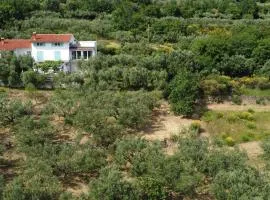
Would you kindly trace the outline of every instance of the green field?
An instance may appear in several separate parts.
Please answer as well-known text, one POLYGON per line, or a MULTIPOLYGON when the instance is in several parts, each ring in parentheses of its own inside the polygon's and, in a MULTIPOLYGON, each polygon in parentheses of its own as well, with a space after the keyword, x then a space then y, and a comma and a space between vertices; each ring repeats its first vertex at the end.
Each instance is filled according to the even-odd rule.
POLYGON ((218 138, 222 138, 226 143, 226 139, 232 138, 235 143, 238 143, 259 140, 265 138, 270 135, 270 112, 254 112, 251 110, 247 111, 224 111, 220 112, 214 111, 210 111, 204 114, 203 118, 202 118, 205 123, 206 121, 206 128, 209 133, 213 136, 217 136, 218 138))
POLYGON ((262 97, 270 97, 270 89, 265 90, 255 89, 250 89, 246 88, 242 90, 242 93, 245 95, 249 96, 262 97))

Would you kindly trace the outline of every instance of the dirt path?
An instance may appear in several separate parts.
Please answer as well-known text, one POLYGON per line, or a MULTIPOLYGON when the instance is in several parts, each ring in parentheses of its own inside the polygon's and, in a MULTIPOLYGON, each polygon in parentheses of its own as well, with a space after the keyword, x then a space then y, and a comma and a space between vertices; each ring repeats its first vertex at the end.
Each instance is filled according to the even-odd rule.
POLYGON ((190 126, 190 124, 195 120, 183 118, 182 116, 177 116, 170 112, 170 107, 168 103, 167 102, 163 102, 159 108, 154 109, 152 117, 152 125, 146 129, 141 133, 143 137, 144 138, 148 140, 157 140, 164 141, 162 140, 168 139, 173 135, 178 134, 181 130, 190 126))
POLYGON ((261 143, 257 141, 254 141, 250 142, 239 144, 239 148, 247 153, 249 160, 248 164, 249 163, 252 166, 256 167, 258 169, 263 169, 261 168, 265 167, 265 163, 261 157, 262 153, 263 155, 263 150, 260 145, 261 143))
POLYGON ((253 142, 250 142, 239 144, 239 148, 242 150, 246 151, 250 159, 254 159, 259 158, 257 157, 263 154, 263 150, 260 145, 260 142, 256 141, 251 141, 253 142))
POLYGON ((229 102, 225 102, 221 104, 210 104, 208 105, 208 109, 212 110, 221 111, 242 111, 250 109, 252 109, 257 112, 259 112, 270 111, 270 105, 259 105, 255 104, 243 105, 233 105, 233 104, 229 102))

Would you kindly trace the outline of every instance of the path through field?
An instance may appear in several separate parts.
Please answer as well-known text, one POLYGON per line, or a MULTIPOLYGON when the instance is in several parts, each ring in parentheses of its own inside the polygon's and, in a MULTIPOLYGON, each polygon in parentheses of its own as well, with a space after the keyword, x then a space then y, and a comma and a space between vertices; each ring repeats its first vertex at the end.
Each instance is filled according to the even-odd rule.
POLYGON ((152 125, 144 130, 142 133, 143 137, 144 138, 148 140, 158 140, 162 141, 166 139, 171 139, 169 138, 173 135, 179 134, 179 132, 185 128, 189 127, 190 125, 194 120, 190 119, 183 118, 182 116, 177 116, 173 114, 170 110, 170 106, 167 102, 163 102, 159 108, 155 108, 153 112, 152 119, 152 125))
POLYGON ((263 153, 263 148, 262 150, 261 143, 258 141, 251 141, 253 142, 249 142, 240 144, 239 145, 240 150, 242 150, 246 152, 249 158, 249 162, 248 163, 252 166, 258 169, 263 169, 261 168, 265 167, 265 163, 261 157, 263 153))

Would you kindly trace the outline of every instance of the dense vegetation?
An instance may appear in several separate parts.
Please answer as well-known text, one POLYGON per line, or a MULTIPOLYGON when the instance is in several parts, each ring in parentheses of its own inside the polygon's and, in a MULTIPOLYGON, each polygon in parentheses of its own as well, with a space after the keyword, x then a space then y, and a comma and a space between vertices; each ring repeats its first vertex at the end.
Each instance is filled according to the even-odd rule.
POLYGON ((256 96, 257 104, 263 105, 269 101, 270 77, 270 39, 269 2, 265 0, 222 0, 171 0, 165 1, 151 0, 0 0, 0 36, 7 38, 29 38, 32 32, 43 33, 73 33, 78 40, 98 40, 98 55, 88 61, 79 61, 80 72, 70 74, 59 73, 53 76, 53 91, 49 91, 47 96, 37 89, 44 89, 49 77, 57 71, 59 63, 49 62, 38 64, 33 62, 32 58, 27 56, 16 57, 9 52, 1 52, 0 67, 0 85, 12 88, 25 88, 26 98, 12 98, 7 88, 0 90, 0 200, 53 199, 67 200, 78 199, 205 199, 270 199, 270 188, 268 163, 269 157, 269 127, 265 125, 269 116, 269 111, 262 114, 251 110, 244 112, 224 112, 206 111, 205 106, 207 102, 221 102, 228 98, 236 104, 241 104, 241 95, 256 96), (169 155, 163 150, 168 146, 167 141, 149 141, 140 137, 139 132, 150 126, 153 110, 163 98, 169 101, 173 112, 187 117, 200 118, 205 122, 210 133, 216 136, 208 140, 199 136, 200 126, 195 123, 182 133, 172 138, 170 142, 176 143, 176 150, 173 155, 169 155), (266 139, 263 144, 265 168, 258 169, 248 164, 249 160, 246 154, 236 148, 227 147, 238 143, 266 139), (76 179, 88 184, 87 191, 76 195, 69 192, 68 184, 76 179), (10 169, 15 172, 10 176, 5 169, 10 169), (17 159, 9 160, 10 153, 17 159), (39 68, 45 73, 37 73, 39 68))

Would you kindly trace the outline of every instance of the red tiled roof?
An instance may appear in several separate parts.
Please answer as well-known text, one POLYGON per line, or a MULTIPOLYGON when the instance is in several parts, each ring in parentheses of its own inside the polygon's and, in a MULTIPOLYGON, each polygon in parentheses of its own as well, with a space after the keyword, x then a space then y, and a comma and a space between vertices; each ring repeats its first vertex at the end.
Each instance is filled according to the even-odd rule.
POLYGON ((71 34, 33 34, 31 38, 32 42, 69 42, 71 39, 73 35, 71 34))
POLYGON ((31 48, 31 40, 21 39, 5 39, 0 41, 0 52, 1 50, 4 51, 11 51, 16 49, 25 48, 31 48))

